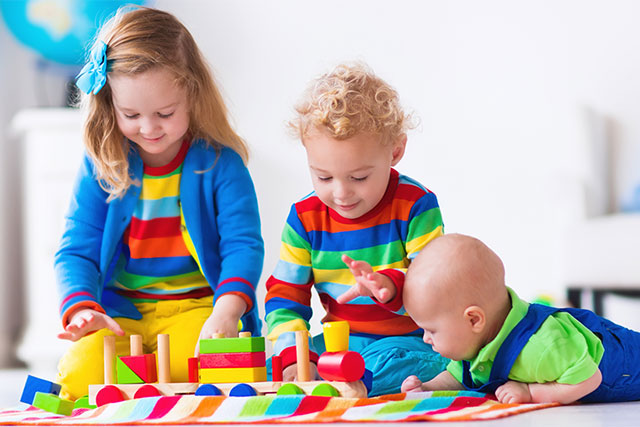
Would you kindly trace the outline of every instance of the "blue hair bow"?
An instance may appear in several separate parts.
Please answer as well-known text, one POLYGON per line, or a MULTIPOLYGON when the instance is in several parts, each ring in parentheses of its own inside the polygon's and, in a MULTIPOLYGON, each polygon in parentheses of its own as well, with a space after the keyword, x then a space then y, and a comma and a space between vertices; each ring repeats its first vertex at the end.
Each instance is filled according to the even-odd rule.
POLYGON ((106 82, 107 68, 107 59, 106 55, 107 45, 99 39, 93 46, 90 51, 89 60, 82 69, 76 78, 76 86, 86 94, 97 94, 106 82))

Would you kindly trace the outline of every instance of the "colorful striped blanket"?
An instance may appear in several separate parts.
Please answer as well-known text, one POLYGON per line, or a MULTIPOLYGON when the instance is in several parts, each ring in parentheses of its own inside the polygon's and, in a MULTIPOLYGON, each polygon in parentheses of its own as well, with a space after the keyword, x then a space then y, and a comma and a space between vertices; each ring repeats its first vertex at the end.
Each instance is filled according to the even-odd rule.
POLYGON ((373 398, 349 398, 314 396, 272 396, 236 397, 184 395, 180 396, 152 397, 109 404, 92 410, 76 409, 71 416, 56 415, 31 407, 25 409, 0 410, 0 425, 102 425, 125 424, 132 425, 262 423, 298 423, 424 421, 453 421, 493 419, 557 405, 555 404, 502 404, 492 399, 492 395, 463 391, 449 391, 389 395, 373 398))

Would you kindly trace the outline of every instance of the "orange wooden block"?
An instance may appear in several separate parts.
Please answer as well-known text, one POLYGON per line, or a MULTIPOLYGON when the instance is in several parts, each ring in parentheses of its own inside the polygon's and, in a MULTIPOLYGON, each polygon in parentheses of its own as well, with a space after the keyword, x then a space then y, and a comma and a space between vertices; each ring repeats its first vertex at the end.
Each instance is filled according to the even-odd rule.
POLYGON ((144 355, 132 356, 123 356, 119 359, 146 383, 152 383, 157 381, 156 359, 154 354, 142 354, 144 355))

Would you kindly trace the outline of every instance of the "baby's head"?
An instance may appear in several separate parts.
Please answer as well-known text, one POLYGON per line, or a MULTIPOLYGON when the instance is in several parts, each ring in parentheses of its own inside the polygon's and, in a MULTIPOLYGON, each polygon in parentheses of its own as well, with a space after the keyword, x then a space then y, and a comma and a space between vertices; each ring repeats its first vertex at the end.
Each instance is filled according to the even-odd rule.
POLYGON ((424 340, 433 346, 434 350, 446 357, 455 360, 472 360, 480 349, 494 338, 501 327, 511 307, 510 299, 505 285, 503 264, 498 256, 478 239, 458 234, 448 234, 437 238, 426 245, 411 264, 408 270, 403 291, 403 300, 406 311, 424 332, 424 340))
POLYGON ((396 91, 363 64, 347 65, 343 64, 313 81, 296 109, 297 115, 289 125, 305 146, 313 184, 319 198, 328 206, 345 218, 358 218, 371 210, 382 200, 388 185, 391 167, 396 165, 404 154, 407 130, 410 126, 410 119, 401 108, 396 91))

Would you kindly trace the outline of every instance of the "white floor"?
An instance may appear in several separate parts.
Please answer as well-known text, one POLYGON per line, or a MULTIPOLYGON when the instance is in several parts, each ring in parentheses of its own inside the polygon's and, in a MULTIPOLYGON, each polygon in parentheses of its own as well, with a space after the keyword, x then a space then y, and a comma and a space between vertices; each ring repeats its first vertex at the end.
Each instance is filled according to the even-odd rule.
MULTIPOLYGON (((584 427, 616 426, 625 427, 640 427, 640 402, 626 403, 579 405, 556 407, 530 412, 496 420, 472 422, 437 423, 453 427, 502 427, 507 426, 530 427, 567 427, 571 426, 584 427)), ((24 370, 0 370, 0 408, 7 408, 21 406, 19 400, 28 372, 24 370)), ((392 423, 385 426, 400 426, 407 427, 416 423, 392 423)), ((354 424, 344 424, 344 426, 354 427, 354 424)), ((368 424, 373 427, 381 424, 368 424)))

